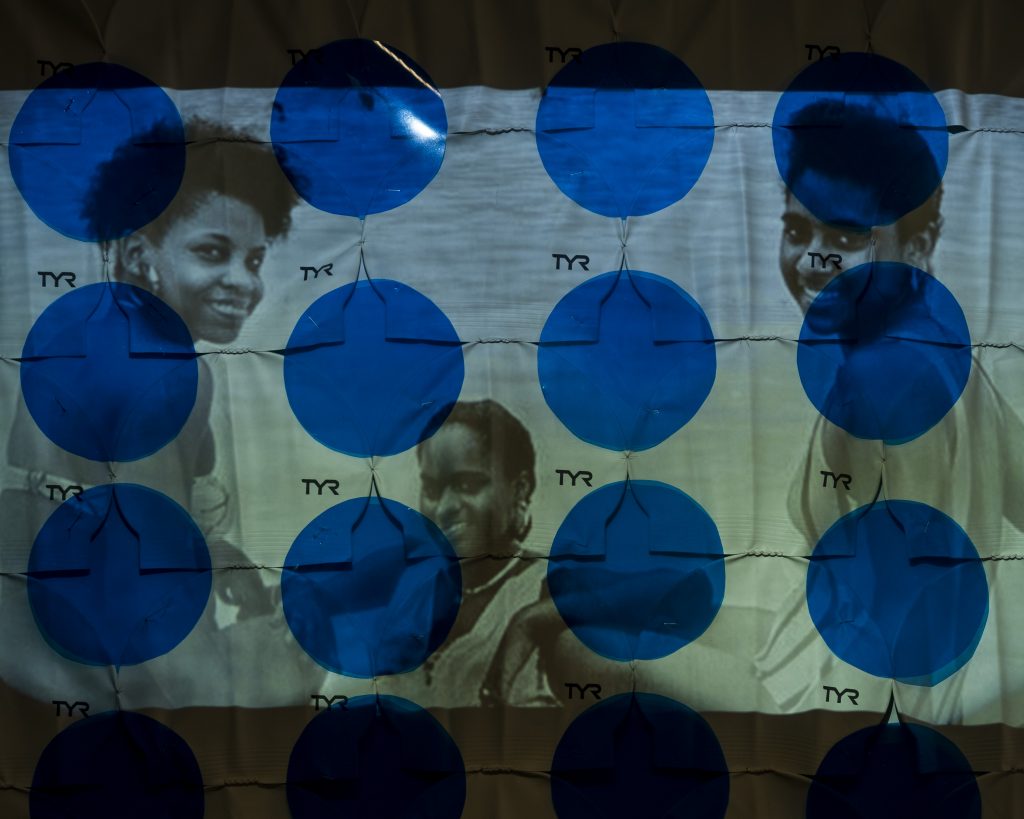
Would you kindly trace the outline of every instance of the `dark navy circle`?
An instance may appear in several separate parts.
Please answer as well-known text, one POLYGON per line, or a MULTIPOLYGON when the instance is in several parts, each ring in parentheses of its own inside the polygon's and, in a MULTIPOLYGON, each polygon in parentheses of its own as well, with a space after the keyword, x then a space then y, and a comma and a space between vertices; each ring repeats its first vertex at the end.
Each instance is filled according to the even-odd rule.
POLYGON ((10 166, 13 179, 26 202, 39 219, 65 236, 85 241, 104 241, 127 235, 155 219, 176 195, 184 172, 186 156, 184 130, 179 112, 165 92, 142 75, 117 64, 99 62, 78 65, 46 79, 29 95, 15 119, 10 136, 10 166))
POLYGON ((727 808, 729 796, 729 772, 716 735, 700 715, 677 701, 649 693, 620 694, 597 703, 574 719, 557 746, 552 763, 551 776, 552 803, 559 819, 591 819, 596 816, 687 817, 694 819, 722 819, 727 808))
POLYGON ((601 215, 623 218, 654 213, 682 199, 697 182, 709 158, 715 138, 712 106, 697 76, 675 55, 654 45, 632 42, 609 43, 588 49, 561 69, 546 89, 537 114, 536 137, 539 154, 550 177, 564 194, 586 209, 601 215))
POLYGON ((56 651, 71 660, 94 665, 124 666, 142 663, 171 650, 189 634, 205 609, 211 587, 211 561, 203 535, 187 513, 177 503, 157 491, 135 484, 113 484, 94 487, 62 503, 50 516, 35 539, 27 571, 29 603, 41 633, 56 651))
POLYGON ((361 280, 321 296, 300 317, 289 339, 284 364, 285 387, 292 410, 306 431, 324 446, 357 457, 398 454, 434 434, 458 398, 464 378, 464 364, 460 342, 448 318, 426 297, 402 283, 385 279, 361 280))
POLYGON ((282 577, 282 600, 287 621, 298 642, 323 667, 346 676, 367 677, 404 672, 419 666, 444 640, 453 624, 461 602, 461 570, 454 550, 439 529, 419 512, 394 502, 373 496, 345 501, 321 513, 301 531, 289 551, 282 577))
POLYGON ((30 816, 34 819, 111 819, 115 817, 147 817, 151 819, 201 819, 204 814, 204 785, 200 769, 188 744, 171 729, 147 716, 127 711, 113 711, 90 716, 73 723, 54 737, 45 748, 36 766, 29 798, 30 816))
POLYGON ((817 630, 836 656, 868 673, 913 684, 931 686, 948 677, 968 662, 981 638, 987 620, 989 592, 985 571, 977 551, 963 529, 944 513, 925 504, 906 500, 890 500, 859 508, 841 518, 821 537, 810 558, 806 589, 809 612, 817 630))
POLYGON ((726 587, 722 544, 714 521, 696 501, 672 486, 651 480, 610 483, 588 494, 575 505, 560 526, 551 549, 547 580, 551 595, 563 619, 581 641, 596 653, 619 661, 662 658, 697 639, 712 622, 721 605, 726 587))
POLYGON ((578 285, 559 301, 545 323, 538 353, 538 373, 545 401, 566 427, 582 440, 608 449, 638 451, 658 445, 682 427, 696 414, 713 387, 716 371, 716 355, 712 330, 703 310, 691 296, 670 280, 640 270, 608 272, 578 285))
POLYGON ((365 695, 323 711, 309 722, 292 749, 287 774, 287 799, 293 819, 316 819, 429 816, 433 819, 458 819, 462 814, 466 793, 465 767, 458 747, 443 727, 427 710, 399 697, 365 695))
POLYGON ((393 209, 410 201, 428 185, 441 167, 446 145, 447 119, 442 98, 427 74, 405 54, 376 40, 353 39, 331 42, 306 55, 287 74, 276 95, 271 122, 271 135, 275 153, 284 171, 300 195, 314 207, 335 214, 361 217, 393 209))
POLYGON ((921 80, 905 66, 877 54, 844 52, 839 59, 820 59, 803 70, 780 97, 773 120, 773 143, 778 170, 789 189, 814 216, 831 225, 863 230, 892 223, 924 203, 940 185, 948 160, 948 135, 946 118, 938 101, 921 80))
POLYGON ((876 819, 902 819, 906 817, 926 817, 930 819, 981 819, 981 797, 975 776, 968 761, 953 743, 934 730, 921 725, 893 723, 865 728, 848 735, 831 748, 816 772, 808 792, 806 819, 832 819, 848 817, 872 817, 876 819))
POLYGON ((965 317, 954 296, 939 280, 919 269, 900 262, 874 262, 860 265, 838 275, 818 294, 805 315, 796 356, 801 382, 809 399, 826 418, 855 437, 899 443, 918 437, 940 421, 958 400, 967 383, 972 364, 970 332, 965 317))
POLYGON ((192 412, 198 389, 198 363, 191 337, 185 323, 167 304, 141 288, 121 283, 98 283, 72 289, 49 305, 33 324, 23 347, 20 374, 25 403, 35 422, 52 442, 77 455, 97 461, 134 461, 152 454, 176 437, 192 412))

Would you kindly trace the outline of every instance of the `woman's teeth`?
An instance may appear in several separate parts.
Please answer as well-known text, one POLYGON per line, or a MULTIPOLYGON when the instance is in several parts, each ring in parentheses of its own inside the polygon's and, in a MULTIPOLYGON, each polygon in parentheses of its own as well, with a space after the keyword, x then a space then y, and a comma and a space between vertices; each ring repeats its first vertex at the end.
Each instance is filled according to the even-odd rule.
POLYGON ((247 316, 249 312, 247 304, 232 300, 211 300, 208 302, 216 311, 233 318, 243 318, 247 316))

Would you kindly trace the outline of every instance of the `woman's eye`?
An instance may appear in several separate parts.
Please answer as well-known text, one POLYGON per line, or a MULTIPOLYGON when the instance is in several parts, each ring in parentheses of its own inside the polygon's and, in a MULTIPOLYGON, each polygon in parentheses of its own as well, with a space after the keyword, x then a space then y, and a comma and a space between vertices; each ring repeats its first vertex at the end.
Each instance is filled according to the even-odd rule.
POLYGON ((487 480, 482 476, 468 476, 459 480, 456 484, 457 491, 461 494, 470 495, 474 495, 478 493, 485 487, 487 480))
POLYGON ((261 251, 248 255, 246 262, 247 268, 254 273, 259 273, 265 258, 265 253, 261 251))
POLYGON ((858 233, 847 233, 837 233, 834 238, 834 242, 837 247, 846 250, 859 249, 865 247, 870 239, 870 234, 866 233, 862 234, 858 233))
POLYGON ((809 240, 810 232, 806 223, 802 220, 784 219, 784 235, 789 242, 799 244, 805 244, 809 240))
POLYGON ((426 499, 432 502, 436 501, 440 495, 440 488, 437 483, 426 479, 421 479, 421 495, 426 499))
POLYGON ((228 255, 228 251, 224 248, 218 245, 208 244, 203 244, 193 248, 193 252, 206 262, 213 263, 221 263, 227 260, 228 255))

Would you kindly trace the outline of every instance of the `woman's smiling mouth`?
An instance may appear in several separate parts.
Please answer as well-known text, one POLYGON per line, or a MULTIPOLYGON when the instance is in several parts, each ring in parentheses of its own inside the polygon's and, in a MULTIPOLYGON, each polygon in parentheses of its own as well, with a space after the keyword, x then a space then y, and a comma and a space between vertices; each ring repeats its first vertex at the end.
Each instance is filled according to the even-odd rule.
POLYGON ((247 300, 231 299, 209 299, 205 302, 209 308, 223 317, 232 320, 245 319, 252 311, 252 307, 251 302, 247 300))

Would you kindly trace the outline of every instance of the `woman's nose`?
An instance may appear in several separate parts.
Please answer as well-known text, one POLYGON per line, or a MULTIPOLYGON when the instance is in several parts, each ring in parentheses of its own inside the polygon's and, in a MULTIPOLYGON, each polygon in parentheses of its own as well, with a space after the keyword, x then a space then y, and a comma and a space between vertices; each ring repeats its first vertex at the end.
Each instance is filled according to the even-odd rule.
POLYGON ((810 263, 812 261, 809 253, 814 251, 809 251, 810 244, 805 244, 798 249, 794 254, 792 261, 793 266, 800 274, 808 274, 816 271, 816 267, 810 263))
POLYGON ((812 272, 821 268, 821 260, 827 258, 833 251, 820 229, 816 226, 809 231, 806 239, 799 247, 799 256, 798 263, 802 268, 812 272))
POLYGON ((260 290, 260 283, 258 277, 251 272, 245 263, 244 259, 233 259, 224 265, 221 276, 222 283, 232 288, 249 292, 260 290))
POLYGON ((441 496, 438 503, 438 511, 439 517, 443 520, 449 515, 458 509, 459 505, 459 495, 452 488, 446 487, 442 492, 441 496))

